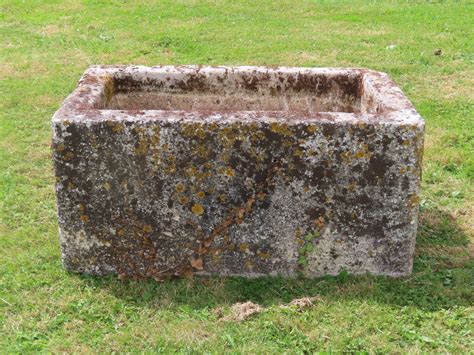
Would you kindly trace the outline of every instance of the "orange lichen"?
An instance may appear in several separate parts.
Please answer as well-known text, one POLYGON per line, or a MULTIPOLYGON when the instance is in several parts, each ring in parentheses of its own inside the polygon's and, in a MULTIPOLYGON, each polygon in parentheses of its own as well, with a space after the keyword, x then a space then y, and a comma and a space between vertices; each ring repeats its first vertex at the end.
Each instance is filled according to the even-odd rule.
POLYGON ((194 204, 191 209, 194 214, 197 215, 202 215, 204 212, 204 207, 203 209, 202 205, 198 204, 194 204))
POLYGON ((230 176, 228 177, 233 177, 235 174, 235 170, 233 168, 229 167, 227 167, 225 171, 225 175, 230 176))
POLYGON ((153 230, 152 226, 147 224, 147 226, 146 224, 143 228, 143 231, 147 233, 151 233, 153 230))
POLYGON ((203 262, 202 258, 192 258, 190 261, 191 266, 196 269, 198 270, 202 270, 203 268, 203 262))
POLYGON ((200 191, 196 194, 200 199, 201 197, 201 199, 205 197, 205 192, 201 191, 200 191))
POLYGON ((87 223, 89 221, 89 217, 86 215, 82 215, 81 214, 80 219, 83 223, 87 223))
POLYGON ((179 194, 180 193, 184 192, 185 188, 184 184, 180 182, 180 184, 179 182, 176 186, 176 190, 179 194))
POLYGON ((324 227, 325 223, 324 217, 320 216, 320 217, 314 220, 313 222, 316 227, 320 228, 324 227))

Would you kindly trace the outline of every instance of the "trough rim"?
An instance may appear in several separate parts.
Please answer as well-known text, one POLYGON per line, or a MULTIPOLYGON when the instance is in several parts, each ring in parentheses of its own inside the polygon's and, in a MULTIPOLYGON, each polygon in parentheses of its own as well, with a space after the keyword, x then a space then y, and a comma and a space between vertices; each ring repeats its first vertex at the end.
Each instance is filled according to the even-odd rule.
POLYGON ((363 68, 293 67, 237 66, 163 65, 149 67, 140 65, 93 65, 86 70, 78 82, 77 87, 64 101, 52 119, 52 123, 73 122, 79 124, 91 124, 103 121, 135 122, 144 121, 189 122, 193 123, 206 121, 212 123, 229 123, 242 122, 249 123, 257 121, 285 123, 291 125, 305 123, 330 123, 346 125, 362 124, 403 126, 411 124, 423 129, 425 123, 412 104, 397 85, 390 78, 386 73, 363 68), (113 78, 122 73, 136 75, 141 78, 145 75, 175 74, 188 75, 194 73, 224 73, 228 71, 237 72, 255 73, 276 72, 283 74, 295 74, 300 73, 320 75, 361 75, 364 91, 368 86, 372 91, 376 113, 324 112, 317 112, 303 115, 297 112, 285 111, 268 111, 262 110, 225 112, 218 110, 201 111, 197 110, 120 110, 95 108, 96 103, 102 100, 113 78))

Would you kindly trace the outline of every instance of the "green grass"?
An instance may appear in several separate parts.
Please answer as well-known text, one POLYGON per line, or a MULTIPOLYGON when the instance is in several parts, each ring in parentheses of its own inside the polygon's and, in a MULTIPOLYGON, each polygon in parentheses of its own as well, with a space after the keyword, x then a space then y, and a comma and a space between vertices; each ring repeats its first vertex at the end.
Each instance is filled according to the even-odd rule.
POLYGON ((194 1, 77 1, 4 0, 0 5, 0 293, 0 352, 74 351, 79 352, 143 351, 184 352, 302 352, 307 351, 474 352, 474 122, 474 48, 472 18, 474 6, 463 1, 194 1), (417 107, 427 124, 420 226, 413 276, 401 279, 344 275, 313 280, 214 278, 157 282, 120 281, 115 278, 94 278, 66 273, 60 263, 50 148, 50 118, 88 66, 95 63, 174 64, 328 66, 367 67, 389 73, 417 107), (218 320, 212 310, 221 306, 227 314, 232 303, 250 300, 265 307, 265 311, 244 322, 218 320), (300 312, 278 306, 295 298, 316 295, 322 297, 313 308, 300 312), (442 56, 432 54, 438 48, 442 49, 442 56))

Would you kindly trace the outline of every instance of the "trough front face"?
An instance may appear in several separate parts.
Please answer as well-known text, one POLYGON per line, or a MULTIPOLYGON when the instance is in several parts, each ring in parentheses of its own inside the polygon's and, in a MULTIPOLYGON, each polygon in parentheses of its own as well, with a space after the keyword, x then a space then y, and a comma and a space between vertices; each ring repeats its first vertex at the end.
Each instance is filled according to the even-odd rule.
POLYGON ((158 67, 115 66, 109 67, 95 66, 87 70, 74 91, 53 118, 53 145, 60 234, 63 262, 68 270, 93 274, 115 273, 124 276, 162 278, 175 275, 207 274, 256 276, 263 275, 305 275, 311 277, 347 271, 354 274, 367 273, 400 276, 411 273, 415 243, 424 123, 407 99, 385 74, 362 69, 164 66, 158 67))

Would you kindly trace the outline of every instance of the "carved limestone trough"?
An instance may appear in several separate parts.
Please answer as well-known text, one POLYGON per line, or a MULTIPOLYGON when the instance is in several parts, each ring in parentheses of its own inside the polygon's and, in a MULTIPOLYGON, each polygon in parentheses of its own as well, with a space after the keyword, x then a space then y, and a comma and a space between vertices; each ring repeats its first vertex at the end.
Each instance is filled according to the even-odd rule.
POLYGON ((53 117, 53 147, 62 258, 66 269, 92 274, 118 274, 122 276, 163 278, 175 275, 209 274, 254 276, 277 275, 292 276, 302 274, 310 277, 347 271, 354 274, 365 273, 400 276, 411 273, 415 243, 424 123, 408 100, 385 74, 363 69, 168 66, 152 67, 130 66, 94 66, 86 71, 75 90, 53 117))

